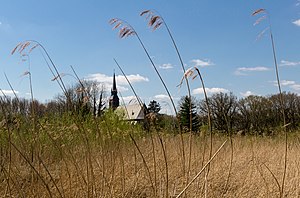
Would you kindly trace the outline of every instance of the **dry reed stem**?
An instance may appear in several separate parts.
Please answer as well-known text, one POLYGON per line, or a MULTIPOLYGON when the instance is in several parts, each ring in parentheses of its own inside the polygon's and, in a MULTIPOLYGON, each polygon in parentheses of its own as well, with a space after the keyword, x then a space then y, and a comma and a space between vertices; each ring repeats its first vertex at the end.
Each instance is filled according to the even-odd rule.
POLYGON ((52 195, 52 193, 50 189, 49 186, 43 177, 30 161, 30 160, 27 159, 25 155, 21 152, 13 142, 10 142, 10 143, 14 148, 22 157, 27 163, 31 168, 37 175, 41 180, 45 187, 50 197, 54 197, 52 195))
MULTIPOLYGON (((253 197, 279 197, 279 191, 276 183, 270 172, 261 164, 265 163, 275 175, 280 176, 283 169, 283 156, 279 160, 278 156, 282 156, 285 146, 284 141, 277 137, 259 137, 255 138, 247 136, 245 137, 233 137, 235 143, 234 145, 235 155, 233 163, 231 177, 226 194, 223 194, 227 173, 223 171, 228 169, 230 153, 230 148, 229 144, 225 145, 223 149, 211 163, 211 167, 208 190, 208 197, 227 197, 231 198, 240 197, 252 198, 253 197)), ((102 152, 101 147, 92 146, 91 151, 93 156, 94 176, 97 179, 94 188, 95 195, 103 195, 115 197, 154 197, 148 175, 141 158, 134 156, 139 155, 137 150, 134 145, 129 141, 117 147, 109 143, 102 152), (125 177, 123 176, 122 167, 119 162, 121 155, 121 151, 124 161, 125 177), (123 191, 122 182, 123 178, 126 183, 125 189, 123 191), (114 183, 110 183, 110 178, 114 175, 114 183), (113 192, 110 191, 110 184, 113 185, 113 192), (110 159, 115 158, 115 163, 110 159)), ((54 146, 40 157, 45 163, 54 180, 57 182, 59 188, 64 190, 64 197, 87 197, 86 188, 82 178, 77 176, 75 165, 71 158, 71 154, 76 158, 76 164, 82 168, 86 161, 86 154, 81 152, 86 148, 82 141, 81 143, 71 147, 62 147, 63 151, 72 153, 63 156, 67 164, 66 166, 60 158, 53 156, 51 149, 56 149, 54 146), (71 172, 69 177, 67 171, 71 172)), ((27 180, 30 168, 13 148, 12 158, 11 181, 11 195, 17 197, 22 196, 21 191, 26 197, 33 197, 40 196, 45 197, 49 196, 42 183, 38 183, 33 180, 27 180), (20 193, 17 189, 21 189, 20 193)), ((180 170, 180 158, 178 153, 180 137, 164 134, 163 138, 168 146, 168 163, 170 196, 175 196, 186 186, 185 181, 185 177, 180 170)), ((291 140, 289 153, 292 160, 287 161, 289 169, 287 173, 285 193, 287 197, 297 197, 300 189, 299 184, 299 143, 297 139, 298 135, 296 133, 291 140)), ((157 197, 161 197, 165 196, 165 166, 163 154, 161 150, 156 152, 157 176, 158 183, 157 190, 157 197)), ((201 167, 202 151, 203 138, 195 137, 193 142, 193 146, 198 152, 194 152, 191 165, 191 174, 196 175, 201 167)), ((152 164, 153 159, 151 141, 150 137, 140 138, 136 138, 136 141, 147 162, 152 164)), ((186 192, 186 197, 205 197, 198 191, 204 183, 203 177, 198 177, 186 192)), ((59 197, 59 194, 48 177, 47 172, 42 168, 40 172, 47 182, 54 197, 59 197)), ((214 150, 217 150, 216 145, 221 145, 226 138, 221 136, 213 136, 214 150)), ((0 193, 4 195, 6 185, 0 185, 0 193)), ((154 177, 154 168, 152 165, 148 167, 151 174, 154 177)), ((8 155, 3 165, 7 172, 8 155)), ((28 149, 18 146, 24 153, 28 153, 28 149)), ((156 148, 160 144, 158 138, 155 140, 156 148)), ((188 141, 188 136, 184 136, 186 144, 188 141)), ((0 178, 4 175, 0 173, 0 178)), ((280 183, 280 177, 277 177, 280 183)))
POLYGON ((142 158, 143 162, 144 165, 147 171, 148 175, 151 185, 153 191, 155 194, 155 189, 151 175, 150 170, 148 166, 144 156, 135 140, 131 134, 130 133, 130 137, 139 153, 142 158))
POLYGON ((125 21, 117 18, 114 18, 109 21, 109 22, 112 26, 113 25, 118 22, 121 22, 123 26, 118 26, 119 30, 120 28, 119 36, 120 38, 124 38, 133 35, 135 35, 142 47, 153 67, 168 95, 173 107, 175 113, 177 116, 177 111, 173 100, 171 95, 162 77, 159 72, 150 55, 140 37, 131 25, 125 21))
POLYGON ((141 100, 138 96, 135 90, 127 77, 125 73, 115 58, 114 60, 115 62, 118 67, 122 73, 128 83, 136 98, 141 108, 143 108, 143 105, 141 100))
POLYGON ((56 65, 54 63, 45 47, 42 44, 35 40, 28 40, 21 42, 15 46, 17 47, 15 47, 12 51, 11 54, 12 55, 17 51, 22 56, 27 54, 28 56, 35 48, 39 47, 46 55, 52 66, 52 68, 51 68, 46 59, 43 53, 41 53, 45 60, 49 69, 54 77, 58 76, 58 80, 57 81, 60 87, 69 101, 70 103, 70 99, 67 90, 58 70, 56 65), (55 75, 52 69, 53 68, 56 74, 55 75), (25 51, 27 50, 28 52, 25 51))
POLYGON ((281 187, 278 180, 275 175, 265 163, 263 163, 263 164, 270 173, 274 179, 277 185, 279 193, 281 194, 281 187))
POLYGON ((223 147, 227 141, 227 139, 219 148, 210 159, 199 172, 195 176, 185 187, 176 197, 177 198, 179 198, 189 187, 201 174, 211 162, 223 147))
POLYGON ((276 54, 275 45, 275 44, 272 31, 271 24, 270 16, 266 9, 258 9, 252 13, 252 16, 254 16, 261 13, 265 14, 265 18, 264 16, 258 19, 259 23, 264 19, 267 18, 268 20, 268 25, 269 31, 272 47, 272 51, 276 76, 278 88, 280 99, 280 107, 282 115, 284 129, 285 135, 285 145, 284 162, 284 166, 283 175, 280 193, 280 197, 283 197, 284 195, 284 189, 286 173, 287 169, 288 151, 287 129, 285 126, 286 126, 286 122, 285 113, 283 96, 281 88, 280 80, 276 54))
MULTIPOLYGON (((182 58, 177 45, 173 36, 170 29, 164 19, 157 11, 153 10, 145 10, 140 13, 140 16, 144 16, 144 14, 149 21, 147 26, 152 27, 153 32, 154 31, 163 25, 166 27, 168 34, 171 39, 172 42, 175 49, 181 65, 187 87, 188 92, 188 96, 190 100, 190 134, 192 131, 192 115, 191 108, 192 104, 191 97, 191 93, 189 84, 188 79, 185 75, 186 71, 182 58)), ((182 153, 183 167, 183 171, 185 174, 185 153, 182 135, 182 131, 180 131, 182 148, 182 153)), ((190 150, 189 156, 191 156, 192 155, 191 150, 192 149, 191 146, 189 146, 190 150)), ((188 166, 190 167, 190 160, 189 158, 189 162, 188 166)), ((187 173, 187 180, 189 179, 188 176, 189 177, 187 173)), ((187 172, 189 172, 189 167, 188 170, 187 172)), ((188 143, 191 144, 191 142, 188 143)), ((179 124, 180 126, 180 121, 179 124)))

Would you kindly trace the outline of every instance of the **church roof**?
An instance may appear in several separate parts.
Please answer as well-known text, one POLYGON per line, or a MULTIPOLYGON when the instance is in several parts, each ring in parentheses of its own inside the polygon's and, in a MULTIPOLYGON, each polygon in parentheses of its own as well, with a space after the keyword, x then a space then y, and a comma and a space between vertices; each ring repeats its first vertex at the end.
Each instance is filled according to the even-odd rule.
POLYGON ((136 104, 130 104, 126 106, 119 106, 116 110, 124 113, 124 119, 129 120, 142 120, 146 117, 145 116, 144 108, 140 106, 142 105, 136 104))

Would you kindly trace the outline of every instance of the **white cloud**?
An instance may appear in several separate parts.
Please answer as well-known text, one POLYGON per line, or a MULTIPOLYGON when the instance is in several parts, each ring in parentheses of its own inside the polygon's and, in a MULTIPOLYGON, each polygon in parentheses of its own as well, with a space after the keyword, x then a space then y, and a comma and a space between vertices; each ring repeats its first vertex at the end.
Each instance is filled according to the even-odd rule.
POLYGON ((300 19, 293 21, 292 23, 296 25, 296 26, 300 26, 300 19))
POLYGON ((235 72, 233 73, 236 75, 248 75, 249 72, 258 72, 269 71, 270 69, 271 68, 260 66, 256 67, 241 67, 237 68, 235 72))
MULTIPOLYGON (((104 74, 98 73, 94 73, 96 74, 92 74, 88 75, 87 79, 90 80, 94 80, 99 82, 108 83, 112 83, 113 78, 112 76, 108 76, 104 74)), ((127 75, 128 80, 133 84, 134 83, 143 82, 147 82, 150 80, 146 77, 144 77, 138 74, 134 75, 127 75)), ((128 85, 128 84, 124 76, 120 75, 117 75, 116 77, 117 85, 128 85)))
POLYGON ((238 70, 237 69, 234 73, 234 75, 239 76, 247 76, 248 74, 242 72, 238 70))
POLYGON ((199 67, 197 66, 204 67, 215 65, 214 63, 209 60, 194 59, 190 61, 196 65, 193 66, 199 67))
POLYGON ((173 68, 172 64, 168 63, 167 63, 160 65, 159 68, 164 69, 172 69, 173 68))
MULTIPOLYGON (((131 84, 132 83, 145 82, 149 82, 149 79, 146 77, 144 77, 138 74, 134 75, 127 75, 127 77, 131 84)), ((119 75, 115 77, 117 78, 115 79, 119 82, 117 83, 126 84, 127 84, 127 82, 124 76, 119 75)))
MULTIPOLYGON (((206 88, 205 87, 206 93, 210 95, 211 94, 223 92, 224 93, 229 92, 229 90, 222 88, 206 88)), ((202 88, 198 88, 191 91, 193 92, 191 93, 196 94, 204 94, 204 92, 202 88)))
POLYGON ((125 96, 121 98, 120 96, 120 102, 124 103, 123 102, 123 100, 125 104, 127 104, 132 101, 133 102, 137 101, 136 100, 136 98, 133 94, 132 96, 125 96))
MULTIPOLYGON (((295 81, 287 80, 281 80, 280 83, 281 86, 290 86, 291 88, 291 86, 296 84, 296 82, 295 81)), ((274 86, 278 87, 278 82, 276 81, 270 81, 272 82, 274 86)))
POLYGON ((154 98, 158 100, 165 100, 169 99, 169 96, 164 94, 157 94, 159 95, 155 95, 154 98))
MULTIPOLYGON (((298 92, 299 90, 300 92, 300 84, 298 84, 294 81, 288 80, 281 80, 280 82, 281 86, 286 86, 293 90, 298 92)), ((272 81, 273 85, 277 87, 278 87, 277 81, 272 81)))
POLYGON ((14 90, 2 90, 0 93, 1 97, 3 95, 2 92, 3 92, 5 95, 14 95, 14 91, 16 94, 20 93, 19 92, 15 90, 13 91, 14 90))
POLYGON ((298 0, 296 4, 296 6, 299 6, 300 4, 300 0, 298 0))
POLYGON ((281 60, 280 66, 296 66, 300 65, 300 62, 293 62, 285 60, 281 60))
POLYGON ((295 85, 291 85, 290 88, 294 89, 296 91, 300 91, 300 84, 293 84, 295 85))
MULTIPOLYGON (((283 87, 284 86, 295 85, 297 83, 295 81, 283 80, 281 80, 280 83, 283 87)), ((277 82, 273 82, 276 83, 277 86, 277 82)))
POLYGON ((240 92, 240 93, 243 97, 247 97, 251 95, 256 95, 251 91, 247 91, 244 93, 240 92))
POLYGON ((260 66, 258 67, 241 67, 236 70, 246 72, 250 71, 248 72, 259 71, 266 71, 271 70, 269 68, 260 66))
MULTIPOLYGON (((89 80, 96 81, 103 84, 105 88, 109 90, 112 86, 113 77, 112 76, 108 76, 104 74, 98 73, 94 73, 96 74, 91 74, 86 77, 86 80, 89 80)), ((128 90, 127 85, 128 87, 128 82, 127 82, 125 77, 121 75, 117 75, 116 78, 117 89, 122 92, 122 91, 126 91, 128 90)), ((146 77, 144 77, 138 74, 134 75, 133 74, 131 75, 127 75, 127 77, 131 84, 143 82, 147 82, 150 80, 146 77)))

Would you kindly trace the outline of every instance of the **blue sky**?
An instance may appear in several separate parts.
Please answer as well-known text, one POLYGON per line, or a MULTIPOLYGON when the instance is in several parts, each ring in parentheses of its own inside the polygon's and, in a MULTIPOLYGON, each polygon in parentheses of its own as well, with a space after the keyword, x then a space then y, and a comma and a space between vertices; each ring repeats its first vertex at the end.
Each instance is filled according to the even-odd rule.
MULTIPOLYGON (((139 13, 147 9, 155 9, 162 15, 172 32, 187 68, 198 66, 203 76, 209 95, 219 91, 232 92, 240 98, 250 94, 267 95, 277 93, 275 73, 270 39, 268 32, 257 41, 257 36, 269 25, 264 21, 254 27, 253 25, 259 16, 251 16, 251 13, 259 8, 266 8, 270 15, 283 91, 288 91, 300 93, 300 27, 300 0, 253 0, 249 1, 233 0, 228 1, 220 0, 154 0, 150 1, 142 0, 84 0, 45 1, 29 0, 25 1, 15 0, 1 0, 0 5, 0 77, 0 87, 7 95, 12 94, 4 76, 5 72, 19 97, 29 97, 29 81, 27 76, 22 76, 23 72, 28 71, 28 61, 23 62, 18 54, 10 55, 11 51, 19 42, 32 39, 40 42, 46 49, 61 73, 72 73, 70 66, 71 64, 81 78, 95 80, 104 85, 110 93, 113 72, 116 71, 118 88, 125 101, 129 100, 133 94, 112 59, 115 58, 128 76, 138 94, 147 105, 153 99, 159 101, 164 108, 164 112, 170 113, 168 100, 165 92, 147 57, 135 36, 122 39, 118 38, 118 30, 113 30, 107 21, 116 17, 126 21, 134 28, 141 38, 159 70, 176 102, 182 96, 187 94, 185 85, 179 90, 177 86, 183 75, 179 61, 164 25, 154 32, 147 27, 147 22, 144 17, 140 17, 139 13)), ((35 98, 43 102, 51 99, 61 92, 59 86, 50 80, 53 78, 39 50, 35 49, 30 54, 31 71, 35 98)), ((203 98, 199 78, 191 82, 192 94, 199 99, 203 98)), ((65 75, 64 80, 69 86, 76 82, 72 77, 65 75)))

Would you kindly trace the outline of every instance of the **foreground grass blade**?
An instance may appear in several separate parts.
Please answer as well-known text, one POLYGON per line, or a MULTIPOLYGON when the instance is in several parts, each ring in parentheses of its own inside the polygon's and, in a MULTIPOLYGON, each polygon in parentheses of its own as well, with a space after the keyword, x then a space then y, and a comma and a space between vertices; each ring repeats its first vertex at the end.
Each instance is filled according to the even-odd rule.
POLYGON ((226 143, 228 141, 226 140, 219 148, 211 158, 203 167, 198 173, 186 186, 176 197, 177 198, 179 198, 189 187, 201 174, 205 169, 217 155, 226 143))

